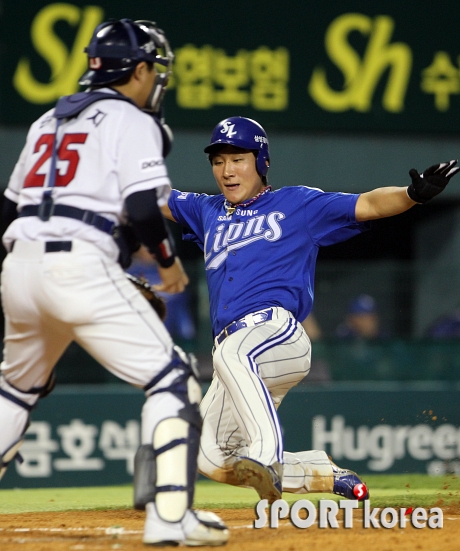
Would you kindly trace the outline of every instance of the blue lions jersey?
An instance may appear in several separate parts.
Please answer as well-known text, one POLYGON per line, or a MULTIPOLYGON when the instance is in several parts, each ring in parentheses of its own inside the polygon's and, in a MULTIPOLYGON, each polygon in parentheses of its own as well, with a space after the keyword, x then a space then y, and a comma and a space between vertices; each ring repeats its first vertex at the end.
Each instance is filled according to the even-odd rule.
POLYGON ((189 193, 173 190, 169 200, 169 206, 175 220, 183 226, 183 238, 197 243, 203 251, 210 298, 210 312, 214 336, 230 323, 252 312, 273 306, 282 307, 291 312, 297 320, 303 321, 311 310, 313 302, 315 267, 319 247, 341 242, 367 229, 369 225, 356 222, 355 207, 359 194, 327 193, 315 188, 296 186, 265 193, 248 207, 237 207, 233 215, 227 216, 224 204, 224 196, 189 193))

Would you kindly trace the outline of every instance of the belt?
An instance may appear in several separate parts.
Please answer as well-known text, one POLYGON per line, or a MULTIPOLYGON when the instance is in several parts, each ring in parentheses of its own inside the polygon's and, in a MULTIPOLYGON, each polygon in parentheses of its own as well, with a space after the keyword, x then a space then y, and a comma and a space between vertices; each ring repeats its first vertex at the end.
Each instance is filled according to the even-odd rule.
POLYGON ((239 320, 233 322, 228 325, 216 336, 215 341, 216 346, 225 340, 225 338, 239 330, 243 328, 248 327, 269 321, 273 319, 274 309, 269 307, 268 309, 249 314, 243 318, 239 320))
MULTIPOLYGON (((85 210, 75 207, 59 204, 53 204, 48 208, 52 209, 47 213, 48 217, 52 215, 70 218, 78 220, 95 227, 101 231, 111 234, 114 227, 115 223, 102 216, 101 216, 90 210, 85 210)), ((38 216, 40 217, 43 206, 41 205, 25 205, 18 214, 18 217, 38 216)))
MULTIPOLYGON (((45 244, 45 253, 59 252, 63 251, 70 252, 72 249, 72 241, 46 241, 45 244)), ((15 242, 13 242, 10 253, 14 250, 15 242)))
POLYGON ((49 241, 45 242, 45 252, 47 253, 64 251, 69 252, 72 250, 72 241, 49 241))

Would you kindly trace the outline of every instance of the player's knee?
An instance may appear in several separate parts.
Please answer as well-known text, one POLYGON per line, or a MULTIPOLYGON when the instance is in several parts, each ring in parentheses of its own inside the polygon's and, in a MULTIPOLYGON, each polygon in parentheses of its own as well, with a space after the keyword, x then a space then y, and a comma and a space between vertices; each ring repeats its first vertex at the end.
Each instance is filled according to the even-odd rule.
POLYGON ((157 374, 153 378, 143 389, 147 397, 151 396, 159 392, 171 392, 175 394, 187 394, 190 401, 199 403, 201 399, 201 388, 198 382, 198 374, 195 357, 191 354, 187 354, 178 347, 176 345, 173 350, 171 361, 157 374))
POLYGON ((220 474, 221 470, 220 468, 214 465, 206 458, 203 455, 199 454, 198 459, 198 473, 210 479, 218 482, 222 482, 220 474))
POLYGON ((208 476, 209 468, 209 463, 203 453, 203 450, 200 448, 197 459, 197 465, 198 471, 202 474, 206 476, 208 476))
POLYGON ((43 386, 32 387, 25 390, 18 388, 9 382, 4 376, 0 375, 0 393, 3 397, 30 412, 36 405, 37 401, 51 393, 56 384, 55 370, 53 369, 50 375, 43 386))
POLYGON ((19 450, 22 445, 24 441, 24 435, 25 431, 28 426, 28 419, 27 417, 26 428, 21 432, 19 432, 20 436, 16 440, 0 453, 0 480, 2 479, 8 467, 13 460, 15 460, 19 463, 23 463, 23 458, 19 452, 19 450))
POLYGON ((19 449, 24 441, 24 435, 29 425, 30 419, 30 414, 39 399, 49 394, 53 389, 55 385, 54 369, 45 385, 40 387, 33 387, 27 390, 22 390, 17 388, 7 381, 4 375, 0 375, 0 398, 2 411, 6 411, 9 425, 8 430, 3 430, 2 438, 0 440, 0 481, 4 475, 9 464, 15 459, 22 463, 22 458, 19 453, 19 449))
MULTIPOLYGON (((201 387, 198 381, 197 372, 193 364, 193 360, 188 358, 182 351, 180 356, 176 351, 168 369, 164 369, 165 376, 169 375, 167 378, 168 384, 164 383, 159 379, 146 392, 148 397, 146 405, 151 404, 151 407, 155 407, 155 402, 156 398, 170 394, 176 398, 175 403, 176 405, 168 410, 168 417, 173 418, 177 417, 182 419, 194 427, 199 436, 201 433, 202 423, 202 419, 199 406, 202 398, 201 387)), ((147 417, 154 418, 154 412, 153 411, 147 417)), ((146 438, 150 439, 150 435, 146 438)))
POLYGON ((19 452, 19 450, 24 441, 24 435, 29 425, 30 414, 28 409, 5 395, 5 391, 1 389, 0 400, 0 409, 7 414, 8 422, 8 427, 4 427, 0 439, 0 480, 2 479, 10 463, 15 460, 22 464, 23 460, 19 452))
POLYGON ((19 449, 25 439, 21 436, 19 440, 14 443, 2 454, 0 456, 0 481, 4 475, 9 464, 15 459, 20 462, 24 461, 19 453, 19 449))
POLYGON ((215 479, 215 471, 225 466, 224 451, 214 442, 206 442, 202 438, 198 456, 198 471, 209 478, 215 479))
POLYGON ((54 389, 56 385, 56 380, 55 369, 53 369, 49 377, 46 382, 42 387, 38 389, 38 393, 40 398, 43 398, 49 395, 54 389))

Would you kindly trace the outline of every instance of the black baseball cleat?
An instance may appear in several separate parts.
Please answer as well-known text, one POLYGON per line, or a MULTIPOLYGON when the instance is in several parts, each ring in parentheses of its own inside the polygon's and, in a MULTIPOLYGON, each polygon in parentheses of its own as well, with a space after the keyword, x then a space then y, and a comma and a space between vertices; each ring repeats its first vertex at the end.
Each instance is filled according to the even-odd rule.
POLYGON ((343 496, 348 499, 361 501, 369 499, 369 492, 365 483, 359 478, 355 472, 347 469, 341 469, 331 462, 332 466, 334 479, 333 492, 334 494, 343 496))
POLYGON ((248 486, 254 488, 259 495, 260 499, 267 499, 269 504, 281 498, 282 494, 282 482, 276 468, 279 464, 272 466, 266 466, 250 458, 244 457, 237 460, 234 464, 234 472, 239 482, 244 486, 248 486))

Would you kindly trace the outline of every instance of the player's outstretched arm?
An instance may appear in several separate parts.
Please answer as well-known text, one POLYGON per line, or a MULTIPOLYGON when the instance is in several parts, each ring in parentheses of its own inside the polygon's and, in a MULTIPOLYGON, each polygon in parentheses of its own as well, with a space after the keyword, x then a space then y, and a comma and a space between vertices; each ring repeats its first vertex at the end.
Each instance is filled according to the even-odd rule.
POLYGON ((409 171, 412 182, 408 187, 388 187, 380 188, 361 194, 356 204, 356 221, 364 221, 387 217, 402 213, 418 203, 425 203, 443 191, 452 177, 460 171, 460 167, 455 166, 457 161, 453 160, 448 162, 433 165, 420 174, 415 168, 409 171))
POLYGON ((381 188, 377 188, 369 192, 364 193, 360 195, 357 201, 355 210, 356 220, 360 222, 393 216, 401 213, 411 208, 417 203, 410 198, 407 193, 407 187, 385 187, 381 188))

